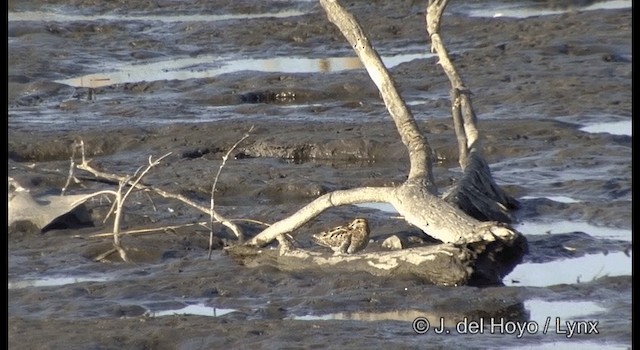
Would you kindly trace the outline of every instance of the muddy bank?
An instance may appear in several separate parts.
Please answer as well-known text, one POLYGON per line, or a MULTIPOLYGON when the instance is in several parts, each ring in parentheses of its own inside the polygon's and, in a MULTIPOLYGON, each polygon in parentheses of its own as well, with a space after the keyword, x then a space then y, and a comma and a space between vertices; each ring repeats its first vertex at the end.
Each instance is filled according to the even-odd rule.
MULTIPOLYGON (((28 225, 11 226, 8 235, 8 316, 10 349, 51 348, 125 348, 192 349, 224 347, 380 347, 417 348, 427 343, 445 347, 592 346, 629 347, 631 340, 631 136, 584 132, 583 125, 631 120, 631 9, 580 11, 522 19, 471 17, 465 4, 451 3, 441 33, 471 91, 485 141, 483 149, 497 182, 524 204, 515 216, 523 223, 549 223, 552 229, 528 229, 530 251, 522 264, 547 283, 533 285, 521 275, 508 276, 504 286, 444 288, 408 278, 382 279, 360 272, 332 274, 325 271, 283 272, 273 266, 247 267, 232 259, 221 248, 234 236, 219 225, 212 260, 206 260, 210 230, 198 224, 209 220, 208 215, 179 202, 136 193, 125 211, 124 229, 181 226, 122 238, 130 249, 134 264, 123 264, 113 257, 97 263, 91 259, 112 247, 109 237, 93 236, 108 231, 111 221, 102 222, 111 205, 105 197, 90 201, 72 228, 61 225, 42 233, 28 225), (547 317, 598 323, 598 334, 570 337, 558 332, 528 334, 521 339, 511 334, 459 334, 454 326, 465 317, 472 320, 499 318, 515 322, 534 322, 542 328, 547 317), (416 335, 411 322, 421 316, 435 324, 442 318, 451 333, 416 335), (589 275, 581 259, 600 257, 589 275), (561 283, 551 282, 559 274, 567 274, 561 283), (198 306, 186 316, 179 309, 198 306), (608 236, 614 228, 624 236, 608 236), (628 266, 621 273, 612 264, 628 266)), ((175 1, 114 3, 85 1, 9 2, 9 11, 59 11, 76 19, 9 21, 9 59, 8 172, 35 195, 58 193, 67 181, 72 142, 82 138, 94 166, 110 173, 132 174, 151 157, 171 153, 144 181, 209 206, 211 185, 225 152, 253 126, 250 137, 237 147, 223 170, 215 195, 217 209, 228 217, 272 223, 287 216, 322 193, 359 186, 387 186, 403 182, 408 171, 408 158, 375 88, 364 71, 350 68, 335 72, 325 66, 285 73, 259 69, 201 76, 233 61, 280 56, 322 58, 354 55, 315 2, 281 1, 276 3, 206 2, 187 4, 175 1), (60 82, 92 73, 104 73, 189 58, 196 60, 168 79, 153 71, 144 79, 92 87, 60 82), (170 20, 174 15, 193 16, 210 14, 226 18, 170 20), (232 16, 284 12, 291 16, 238 18, 232 16)), ((389 3, 353 2, 348 6, 364 24, 381 55, 409 57, 390 69, 435 153, 437 185, 442 192, 459 176, 446 77, 427 52, 422 3, 404 1, 389 3)), ((381 249, 382 240, 394 234, 419 245, 429 241, 425 235, 391 213, 368 207, 333 208, 303 227, 296 237, 303 246, 312 247, 311 234, 364 215, 372 227, 371 249, 381 249)), ((74 194, 115 187, 79 171, 68 190, 74 194)), ((258 222, 237 221, 250 237, 265 227, 258 222)))
MULTIPOLYGON (((162 165, 154 169, 147 177, 149 182, 174 193, 187 193, 205 204, 209 198, 212 184, 223 157, 238 140, 253 127, 249 137, 233 151, 231 160, 225 165, 216 195, 220 204, 241 206, 259 203, 297 206, 329 191, 360 186, 387 186, 401 183, 405 179, 408 168, 408 156, 390 121, 369 122, 365 124, 330 122, 235 122, 181 124, 164 127, 115 129, 109 132, 80 131, 59 136, 32 132, 10 131, 9 158, 12 176, 37 193, 37 187, 44 187, 42 191, 63 187, 68 178, 68 166, 74 140, 81 139, 85 142, 86 155, 94 159, 98 168, 122 175, 131 174, 147 162, 149 156, 156 158, 171 152, 162 165)), ((491 120, 483 121, 479 128, 486 138, 484 151, 497 177, 503 180, 505 188, 516 197, 561 191, 568 196, 586 196, 591 199, 583 203, 555 203, 543 200, 529 201, 535 205, 521 209, 522 219, 550 214, 560 208, 568 210, 573 217, 581 210, 588 210, 590 201, 605 199, 618 210, 603 215, 597 201, 593 203, 592 213, 582 216, 593 223, 604 225, 605 219, 617 226, 624 226, 630 221, 630 209, 625 203, 631 192, 630 183, 623 180, 630 174, 630 137, 605 134, 589 134, 578 130, 575 124, 552 121, 519 119, 510 122, 491 120), (530 188, 526 187, 527 176, 507 178, 500 173, 533 166, 550 177, 556 169, 586 170, 604 164, 615 164, 605 170, 612 178, 580 179, 562 178, 530 188)), ((436 181, 441 190, 446 189, 457 176, 457 151, 452 126, 445 121, 434 120, 420 123, 436 155, 436 181)), ((70 188, 81 191, 84 184, 70 188)))

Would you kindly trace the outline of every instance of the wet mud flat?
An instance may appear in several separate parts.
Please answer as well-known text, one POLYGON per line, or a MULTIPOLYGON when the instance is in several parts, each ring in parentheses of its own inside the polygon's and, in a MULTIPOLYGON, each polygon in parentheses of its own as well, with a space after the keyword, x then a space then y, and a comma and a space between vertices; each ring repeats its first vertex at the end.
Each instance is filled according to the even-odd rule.
MULTIPOLYGON (((241 266, 220 248, 234 237, 221 226, 211 261, 207 259, 209 230, 197 224, 209 220, 207 215, 179 202, 135 193, 125 211, 125 229, 178 226, 173 229, 123 237, 135 263, 125 264, 113 257, 101 263, 91 259, 110 248, 111 239, 93 235, 109 231, 110 221, 102 222, 110 206, 105 197, 91 200, 73 228, 55 227, 42 233, 23 223, 8 228, 8 316, 10 349, 52 348, 104 349, 119 348, 197 349, 224 347, 377 347, 420 348, 427 344, 446 347, 631 347, 631 135, 624 132, 591 132, 584 127, 631 121, 631 9, 575 11, 530 18, 470 17, 468 7, 451 4, 441 32, 472 92, 486 155, 497 182, 522 202, 516 227, 528 236, 530 252, 501 286, 435 286, 410 278, 382 279, 360 272, 333 274, 311 268, 304 272, 282 272, 275 266, 241 266), (520 333, 512 328, 469 328, 469 322, 494 319, 529 328, 520 333), (424 334, 417 334, 414 320, 428 320, 432 327, 424 334), (568 333, 571 325, 585 325, 580 333, 568 333), (448 333, 436 334, 441 320, 448 333)), ((151 157, 172 153, 145 177, 146 182, 208 205, 213 181, 224 154, 253 126, 250 136, 233 151, 221 174, 216 193, 216 208, 229 217, 272 223, 285 217, 320 195, 336 189, 401 184, 408 170, 408 156, 373 84, 362 69, 333 70, 324 66, 282 72, 283 68, 216 72, 225 64, 196 61, 205 56, 258 60, 281 56, 316 58, 354 56, 315 2, 283 2, 262 5, 240 2, 213 2, 187 6, 179 2, 109 4, 87 2, 43 3, 33 2, 9 3, 10 11, 58 10, 81 18, 64 20, 9 21, 9 174, 36 195, 56 193, 66 184, 73 141, 81 138, 94 165, 107 172, 132 174, 151 157), (121 82, 95 86, 75 85, 66 79, 160 62, 194 58, 191 66, 169 68, 192 76, 121 82), (176 14, 195 17, 204 13, 229 16, 219 20, 164 21, 176 14), (285 13, 282 17, 234 18, 234 16, 285 13)), ((400 2, 388 3, 355 2, 349 7, 370 31, 374 44, 384 57, 405 57, 390 70, 438 158, 434 174, 441 192, 459 176, 446 78, 426 49, 422 3, 400 2)), ((368 249, 381 249, 381 241, 394 234, 428 240, 426 236, 388 211, 366 206, 334 207, 303 227, 295 239, 311 248, 311 234, 364 215, 370 221, 373 239, 368 249)), ((86 193, 115 186, 79 173, 69 192, 86 193)), ((256 222, 237 221, 249 236, 265 227, 256 222)))

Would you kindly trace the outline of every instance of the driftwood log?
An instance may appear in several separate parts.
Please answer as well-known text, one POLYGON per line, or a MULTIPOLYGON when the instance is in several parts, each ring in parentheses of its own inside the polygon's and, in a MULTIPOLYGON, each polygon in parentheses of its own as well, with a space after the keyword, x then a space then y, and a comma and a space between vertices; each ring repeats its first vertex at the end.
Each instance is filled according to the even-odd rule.
POLYGON ((431 283, 444 285, 477 284, 496 284, 520 262, 527 249, 526 238, 508 225, 512 218, 509 211, 517 207, 517 201, 502 191, 493 180, 488 166, 481 155, 479 136, 469 94, 449 58, 439 33, 440 21, 448 0, 430 0, 427 6, 427 29, 435 52, 452 85, 452 115, 460 152, 459 162, 465 173, 457 184, 441 198, 435 185, 432 169, 432 151, 427 140, 419 129, 413 116, 395 87, 395 83, 356 19, 335 0, 319 0, 329 20, 338 27, 356 53, 379 90, 386 106, 409 153, 410 169, 407 180, 398 187, 368 187, 337 191, 322 195, 290 216, 275 223, 251 239, 243 246, 232 247, 227 251, 246 265, 271 264, 283 270, 326 269, 333 272, 346 271, 366 271, 378 276, 411 275, 431 283), (407 222, 421 229, 425 234, 443 243, 439 244, 395 251, 365 253, 354 255, 324 255, 302 249, 292 248, 285 237, 326 210, 338 206, 369 202, 385 202, 391 204, 407 222), (275 241, 280 241, 280 250, 259 249, 275 241))

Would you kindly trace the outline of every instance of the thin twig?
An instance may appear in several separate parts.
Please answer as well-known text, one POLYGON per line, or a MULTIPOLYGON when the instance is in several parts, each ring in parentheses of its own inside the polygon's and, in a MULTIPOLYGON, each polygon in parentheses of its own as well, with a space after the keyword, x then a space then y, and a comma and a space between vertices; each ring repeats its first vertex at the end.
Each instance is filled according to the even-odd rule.
POLYGON ((75 152, 75 146, 70 160, 70 162, 69 173, 65 184, 61 191, 61 195, 63 196, 71 182, 72 178, 74 178, 75 160, 74 162, 75 152))
POLYGON ((152 208, 154 212, 157 212, 157 208, 153 200, 149 194, 147 193, 149 192, 146 192, 144 193, 151 204, 152 208))
MULTIPOLYGON (((252 125, 251 127, 243 137, 234 144, 222 158, 222 163, 220 165, 212 186, 210 200, 210 220, 211 226, 210 231, 209 244, 208 259, 211 259, 213 243, 213 237, 214 233, 213 231, 213 227, 215 216, 214 212, 215 202, 214 195, 218 180, 222 170, 225 165, 228 158, 231 153, 239 144, 250 136, 250 132, 253 130, 254 126, 252 125)), ((243 241, 243 237, 241 236, 237 238, 241 241, 243 241)))
POLYGON ((108 251, 101 254, 97 256, 92 260, 97 261, 99 261, 98 262, 104 259, 108 256, 118 251, 116 250, 118 249, 113 248, 109 250, 108 251))
POLYGON ((111 194, 115 196, 116 195, 116 191, 110 190, 100 190, 102 191, 95 192, 87 195, 71 203, 70 207, 74 207, 80 203, 84 202, 89 199, 96 196, 104 194, 111 194))
POLYGON ((267 226, 268 227, 272 225, 258 220, 248 219, 244 219, 240 218, 238 219, 230 219, 230 221, 237 222, 249 222, 254 223, 265 226, 267 226))
POLYGON ((159 164, 161 160, 165 158, 171 154, 171 151, 163 156, 152 162, 152 156, 149 156, 148 164, 140 174, 141 167, 137 169, 134 175, 135 178, 126 193, 122 196, 122 191, 125 185, 130 182, 130 178, 126 178, 120 182, 119 188, 116 197, 117 208, 114 223, 113 235, 114 239, 114 245, 117 250, 124 261, 129 262, 125 252, 120 243, 119 236, 120 238, 120 223, 124 207, 124 203, 133 190, 141 180, 150 170, 150 169, 159 164))
MULTIPOLYGON (((211 214, 211 208, 205 207, 182 195, 168 192, 159 188, 137 183, 134 187, 141 190, 151 191, 165 198, 176 199, 204 213, 211 214)), ((118 182, 123 181, 126 177, 108 173, 93 168, 85 158, 84 153, 83 143, 81 143, 82 152, 81 152, 83 161, 76 166, 78 169, 86 171, 92 174, 96 177, 118 182)), ((228 228, 240 239, 243 235, 242 231, 239 227, 223 216, 218 213, 214 210, 213 213, 215 220, 228 228)))
MULTIPOLYGON (((206 222, 200 222, 198 223, 192 223, 180 225, 165 226, 153 228, 130 230, 120 232, 120 235, 129 235, 151 233, 151 232, 162 231, 174 230, 176 229, 199 225, 206 224, 206 222)), ((108 233, 100 233, 91 235, 86 237, 87 238, 101 238, 114 236, 112 232, 108 233)), ((81 238, 85 238, 84 236, 77 235, 73 237, 81 238)))
POLYGON ((122 195, 122 191, 127 181, 121 181, 117 192, 115 201, 117 206, 115 213, 114 223, 113 228, 113 232, 114 246, 119 253, 123 261, 128 262, 128 259, 126 253, 122 247, 120 243, 120 237, 119 233, 120 227, 120 221, 121 221, 125 196, 122 195))

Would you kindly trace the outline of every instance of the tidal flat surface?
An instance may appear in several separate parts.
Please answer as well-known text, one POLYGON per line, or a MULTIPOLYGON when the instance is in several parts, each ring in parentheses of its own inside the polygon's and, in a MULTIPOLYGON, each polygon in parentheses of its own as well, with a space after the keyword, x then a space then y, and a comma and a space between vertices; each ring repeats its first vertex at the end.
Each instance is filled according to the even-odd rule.
MULTIPOLYGON (((179 202, 139 193, 132 196, 125 210, 125 229, 176 226, 180 227, 123 237, 123 244, 132 249, 133 263, 91 260, 111 247, 110 238, 96 235, 110 231, 108 197, 87 202, 88 218, 83 227, 56 227, 43 233, 24 225, 11 226, 8 235, 8 332, 10 349, 134 349, 287 348, 443 348, 622 349, 631 348, 632 138, 631 1, 517 2, 452 1, 445 12, 441 32, 454 61, 471 92, 486 156, 496 182, 523 203, 514 226, 526 235, 531 250, 499 287, 442 287, 407 278, 382 279, 363 273, 283 272, 272 266, 241 267, 218 248, 208 260, 208 216, 179 202), (424 332, 424 319, 432 326, 424 332), (434 332, 442 324, 446 332, 434 332)), ((253 126, 250 136, 233 151, 222 172, 215 193, 217 210, 229 217, 272 223, 289 215, 321 194, 337 189, 400 184, 408 171, 408 157, 376 88, 347 43, 316 1, 160 1, 156 2, 50 1, 9 1, 8 6, 8 172, 34 195, 58 193, 68 179, 72 142, 82 139, 92 164, 109 173, 132 174, 151 157, 172 153, 145 177, 145 181, 208 206, 212 184, 226 152, 253 126)), ((389 69, 437 158, 435 178, 442 192, 460 175, 450 113, 449 82, 431 52, 424 25, 425 3, 351 1, 347 8, 358 17, 389 69)), ((351 221, 356 215, 369 219, 374 249, 390 234, 422 234, 384 206, 334 207, 300 229, 295 238, 309 246, 311 234, 351 221)), ((67 191, 85 193, 115 187, 79 172, 67 191)), ((253 221, 237 221, 250 236, 265 227, 253 221)), ((222 226, 214 226, 223 240, 234 239, 222 226)))

